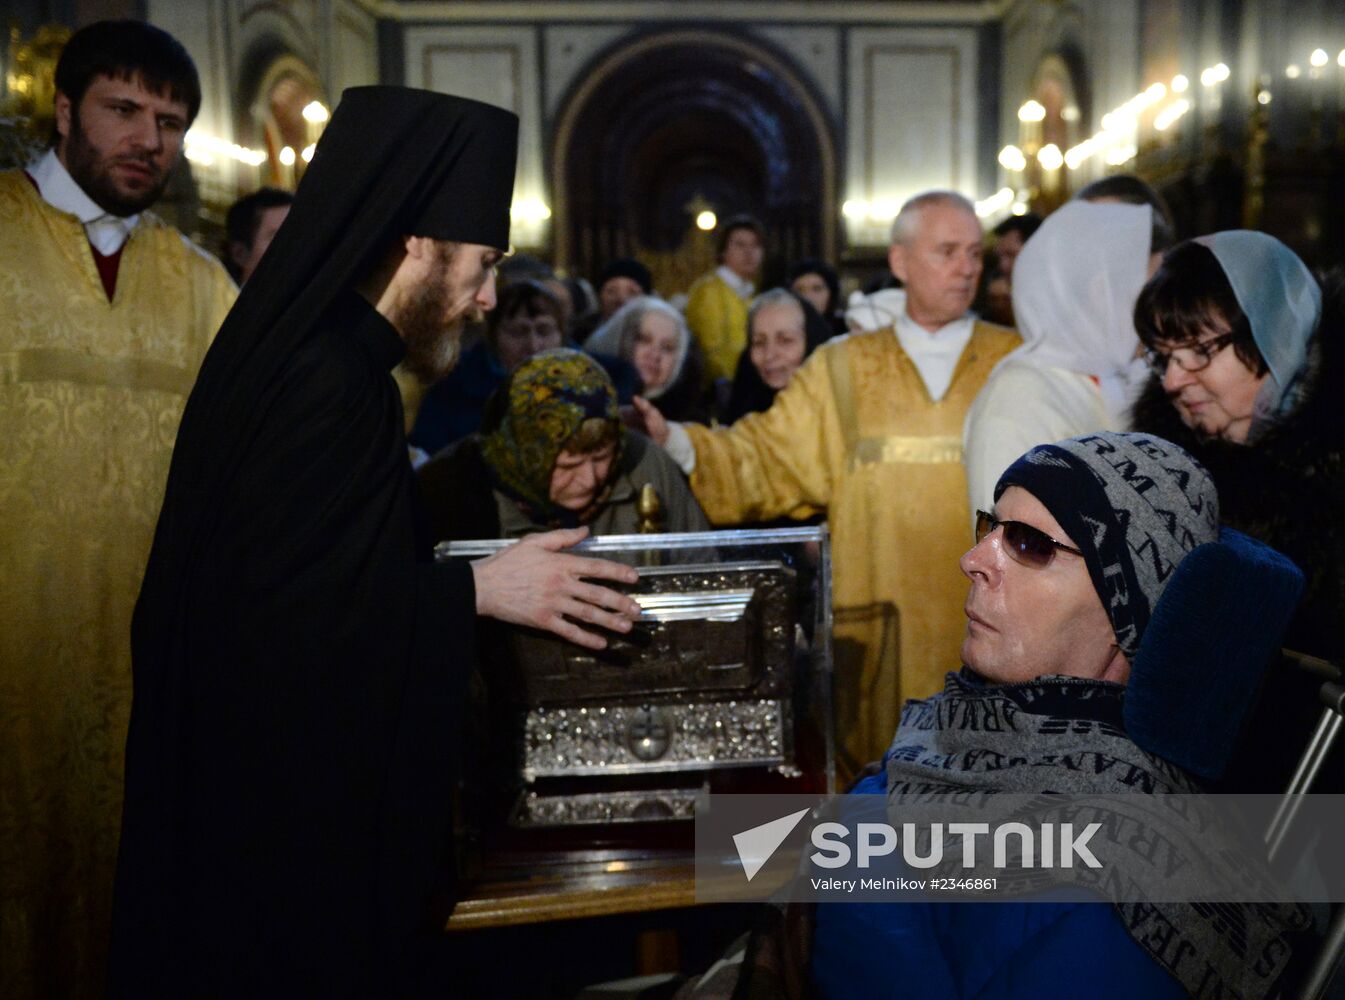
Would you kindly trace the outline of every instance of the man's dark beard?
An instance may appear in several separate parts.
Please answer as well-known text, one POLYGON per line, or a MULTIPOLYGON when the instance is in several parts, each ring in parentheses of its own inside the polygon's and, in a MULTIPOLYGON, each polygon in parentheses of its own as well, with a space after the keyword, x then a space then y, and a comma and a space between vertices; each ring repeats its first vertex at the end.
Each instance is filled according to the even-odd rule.
POLYGON ((445 325, 444 318, 451 291, 445 289, 441 283, 429 283, 417 288, 399 310, 394 323, 401 334, 406 347, 405 367, 421 382, 428 385, 438 381, 452 369, 457 361, 462 328, 468 316, 458 317, 445 325))
MULTIPOLYGON (((157 183, 133 199, 128 199, 114 186, 111 176, 111 167, 118 158, 106 159, 88 142, 72 107, 70 128, 64 147, 65 166, 73 179, 96 204, 113 215, 125 217, 140 213, 159 200, 172 174, 171 170, 164 172, 157 183)), ((143 163, 152 173, 157 169, 152 159, 143 157, 121 157, 143 163)))

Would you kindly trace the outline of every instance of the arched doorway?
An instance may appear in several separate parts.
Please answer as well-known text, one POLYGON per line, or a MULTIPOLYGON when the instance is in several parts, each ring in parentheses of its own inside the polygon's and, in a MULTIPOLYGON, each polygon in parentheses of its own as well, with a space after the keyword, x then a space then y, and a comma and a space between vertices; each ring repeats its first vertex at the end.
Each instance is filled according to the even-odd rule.
POLYGON ((808 255, 835 255, 835 153, 831 129, 818 101, 783 58, 758 43, 709 31, 671 31, 626 42, 595 61, 563 105, 557 120, 552 159, 557 265, 590 276, 612 257, 636 255, 648 262, 661 292, 682 291, 713 262, 713 235, 695 228, 696 213, 708 208, 721 219, 736 212, 751 212, 762 220, 768 230, 767 280, 789 260, 808 255))

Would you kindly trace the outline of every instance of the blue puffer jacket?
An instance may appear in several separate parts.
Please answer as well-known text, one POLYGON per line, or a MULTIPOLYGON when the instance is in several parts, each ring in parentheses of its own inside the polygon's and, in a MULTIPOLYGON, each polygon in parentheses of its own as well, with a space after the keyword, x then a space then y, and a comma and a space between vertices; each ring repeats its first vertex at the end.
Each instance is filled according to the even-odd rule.
MULTIPOLYGON (((1102 1000, 1175 1000, 1187 994, 1130 936, 1110 904, 1066 902, 827 904, 817 906, 812 965, 814 981, 826 998, 929 1000, 1014 1000, 1087 997, 1102 1000)), ((880 773, 857 784, 852 794, 886 794, 886 775, 880 773)))

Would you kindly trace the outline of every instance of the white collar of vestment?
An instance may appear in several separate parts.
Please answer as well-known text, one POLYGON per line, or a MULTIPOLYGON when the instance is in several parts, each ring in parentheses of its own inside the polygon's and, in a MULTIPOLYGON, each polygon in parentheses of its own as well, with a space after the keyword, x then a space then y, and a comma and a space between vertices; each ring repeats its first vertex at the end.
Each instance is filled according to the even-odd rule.
POLYGON ((753 294, 755 287, 753 283, 742 278, 735 272, 725 265, 719 265, 716 270, 716 274, 741 298, 745 300, 750 299, 753 294))
POLYGON ((968 313, 932 332, 917 323, 903 310, 894 324, 894 332, 900 346, 914 364, 934 401, 940 401, 947 392, 958 361, 971 338, 975 320, 974 314, 968 313))
POLYGON ((122 247, 139 221, 140 214, 123 217, 108 212, 95 202, 72 177, 53 149, 49 150, 26 170, 37 185, 41 197, 56 209, 76 216, 83 225, 90 243, 102 254, 110 255, 122 247))
POLYGON ((970 338, 976 317, 974 313, 969 312, 934 331, 930 331, 910 317, 904 310, 897 318, 895 330, 902 345, 909 350, 912 345, 932 351, 956 349, 959 353, 970 338))

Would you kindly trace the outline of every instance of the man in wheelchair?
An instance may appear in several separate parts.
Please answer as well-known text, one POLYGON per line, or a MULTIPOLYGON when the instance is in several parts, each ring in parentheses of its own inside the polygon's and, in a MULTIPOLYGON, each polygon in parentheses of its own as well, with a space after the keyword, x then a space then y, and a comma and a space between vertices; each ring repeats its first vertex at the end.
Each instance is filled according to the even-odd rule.
MULTIPOLYGON (((962 672, 948 675, 944 691, 931 698, 908 702, 884 761, 851 792, 885 796, 887 816, 897 816, 917 789, 1075 795, 1196 793, 1218 776, 1301 589, 1301 574, 1277 553, 1236 533, 1220 534, 1217 492, 1207 472, 1182 449, 1150 435, 1106 432, 1034 448, 1010 467, 996 484, 994 512, 979 512, 975 545, 959 561, 970 582, 962 672), (1229 567, 1251 565, 1255 586, 1229 567)), ((782 925, 753 937, 743 967, 750 996, 818 991, 829 998, 1269 997, 1282 987, 1294 940, 1308 923, 1306 908, 1291 902, 1212 905, 1110 898, 1104 888, 1082 899, 992 902, 833 903, 789 910, 782 925)), ((1260 864, 1210 849, 1218 874, 1235 880, 1260 864)))

